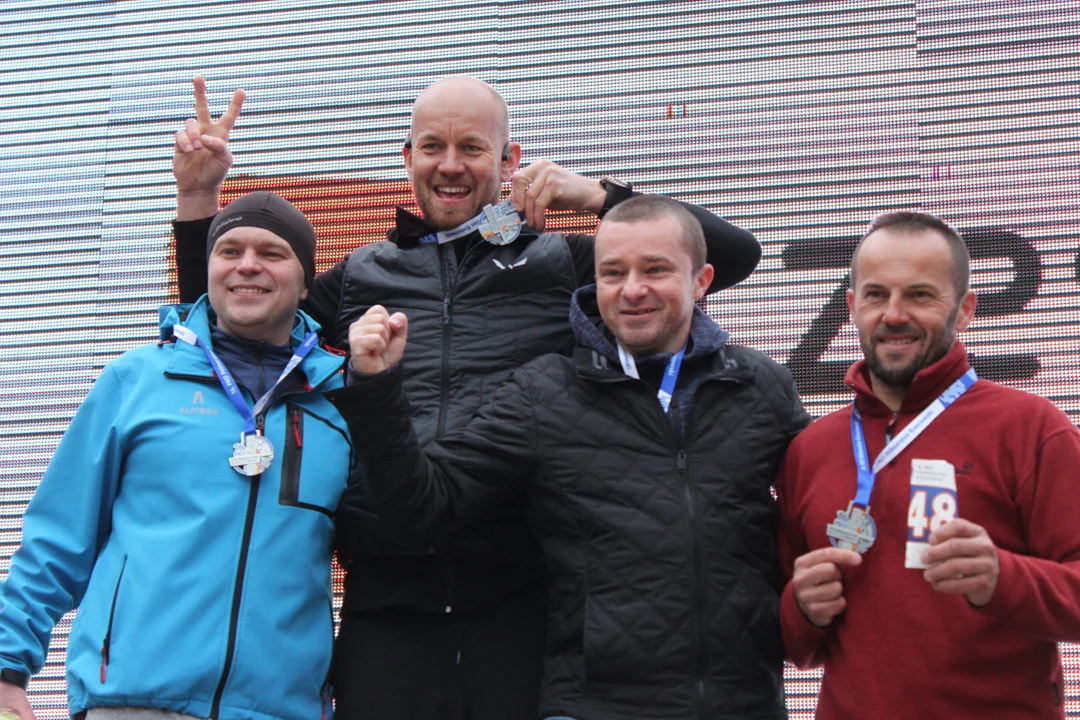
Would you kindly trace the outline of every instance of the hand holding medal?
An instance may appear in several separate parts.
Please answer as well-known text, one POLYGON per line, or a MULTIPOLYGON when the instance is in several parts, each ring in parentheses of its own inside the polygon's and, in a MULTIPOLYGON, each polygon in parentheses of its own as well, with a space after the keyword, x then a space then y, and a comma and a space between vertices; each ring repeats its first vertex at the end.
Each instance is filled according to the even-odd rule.
POLYGON ((798 606, 810 623, 818 627, 827 627, 846 607, 846 600, 843 595, 842 569, 856 567, 862 563, 861 555, 851 550, 836 548, 821 548, 805 554, 795 560, 792 584, 795 597, 798 606))

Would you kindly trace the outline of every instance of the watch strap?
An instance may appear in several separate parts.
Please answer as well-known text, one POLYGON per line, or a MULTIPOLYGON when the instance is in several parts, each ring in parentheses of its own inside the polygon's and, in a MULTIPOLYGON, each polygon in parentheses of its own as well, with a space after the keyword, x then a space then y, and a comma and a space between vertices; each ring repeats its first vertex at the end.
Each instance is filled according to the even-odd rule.
POLYGON ((605 177, 600 179, 600 183, 606 192, 605 200, 602 208, 597 217, 602 219, 608 211, 618 204, 628 199, 634 195, 631 183, 610 177, 605 177))

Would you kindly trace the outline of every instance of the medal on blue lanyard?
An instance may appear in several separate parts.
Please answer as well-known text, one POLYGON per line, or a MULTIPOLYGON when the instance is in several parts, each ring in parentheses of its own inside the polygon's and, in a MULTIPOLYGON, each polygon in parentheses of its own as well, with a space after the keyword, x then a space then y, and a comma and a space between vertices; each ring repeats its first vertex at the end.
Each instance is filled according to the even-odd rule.
POLYGON ((450 242, 478 230, 483 238, 494 245, 506 245, 514 241, 520 233, 523 217, 513 207, 511 201, 507 199, 495 205, 485 205, 480 214, 454 229, 429 234, 419 239, 418 243, 425 244, 450 242))
MULTIPOLYGON (((665 413, 667 413, 671 403, 682 361, 685 354, 686 346, 684 345, 678 352, 672 355, 666 366, 657 397, 665 413)), ((640 379, 634 358, 621 344, 617 345, 620 360, 625 374, 636 379, 640 379)))
POLYGON ((827 525, 826 533, 833 546, 861 553, 866 552, 875 541, 877 532, 876 525, 871 516, 869 503, 877 473, 891 462, 909 445, 943 412, 978 380, 974 369, 970 369, 928 406, 883 449, 871 466, 860 414, 855 403, 852 404, 851 421, 852 446, 858 473, 857 494, 845 510, 837 511, 836 519, 827 525))
POLYGON ((249 408, 240 390, 228 369, 210 348, 200 340, 194 332, 178 324, 173 326, 173 334, 179 339, 202 349, 214 370, 226 394, 245 422, 239 443, 233 444, 233 453, 229 460, 230 466, 242 475, 253 476, 266 471, 274 458, 273 444, 257 429, 256 420, 272 400, 274 392, 281 383, 302 361, 318 342, 318 333, 310 333, 296 350, 274 384, 255 404, 253 408, 249 408))

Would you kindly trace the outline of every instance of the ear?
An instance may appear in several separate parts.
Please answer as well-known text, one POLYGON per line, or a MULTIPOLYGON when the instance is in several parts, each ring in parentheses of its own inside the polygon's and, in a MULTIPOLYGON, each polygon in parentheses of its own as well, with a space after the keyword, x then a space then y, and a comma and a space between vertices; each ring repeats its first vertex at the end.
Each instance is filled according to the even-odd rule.
POLYGON ((849 319, 854 323, 854 314, 855 294, 854 289, 849 287, 846 292, 846 298, 847 304, 849 311, 849 319))
POLYGON ((404 143, 402 151, 404 163, 407 172, 407 176, 411 183, 412 180, 412 149, 411 136, 408 141, 404 143))
POLYGON ((974 291, 968 290, 961 300, 955 323, 954 328, 957 333, 961 332, 968 327, 975 317, 977 305, 977 299, 974 291))
POLYGON ((700 300, 705 294, 708 288, 711 284, 714 276, 714 267, 710 264, 705 264, 698 273, 694 283, 694 300, 700 300))
POLYGON ((512 175, 516 172, 520 165, 521 155, 521 147, 519 143, 513 142, 508 142, 508 157, 501 160, 500 172, 501 182, 509 182, 512 175))
POLYGON ((306 285, 302 290, 299 296, 299 301, 303 301, 308 297, 309 291, 306 285))

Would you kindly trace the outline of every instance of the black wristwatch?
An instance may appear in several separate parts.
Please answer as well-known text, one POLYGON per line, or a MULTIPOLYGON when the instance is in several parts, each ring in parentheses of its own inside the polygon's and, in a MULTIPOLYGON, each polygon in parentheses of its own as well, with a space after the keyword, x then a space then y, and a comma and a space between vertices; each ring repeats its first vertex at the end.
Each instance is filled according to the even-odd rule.
POLYGON ((4 668, 0 670, 0 681, 6 682, 20 687, 25 690, 26 689, 30 678, 29 674, 9 668, 4 668))
POLYGON ((631 183, 610 177, 602 177, 599 182, 606 191, 605 201, 602 208, 597 217, 602 219, 606 213, 616 205, 628 199, 633 196, 633 191, 631 183))

